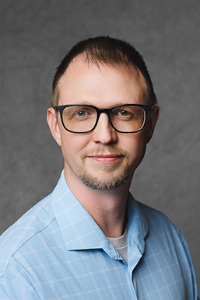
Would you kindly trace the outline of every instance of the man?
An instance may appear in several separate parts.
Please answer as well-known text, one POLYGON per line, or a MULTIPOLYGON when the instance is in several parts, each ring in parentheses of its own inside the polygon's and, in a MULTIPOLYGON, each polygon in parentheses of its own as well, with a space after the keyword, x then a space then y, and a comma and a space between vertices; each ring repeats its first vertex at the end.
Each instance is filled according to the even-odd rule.
POLYGON ((119 40, 106 37, 98 37, 80 42, 67 54, 58 68, 54 79, 51 106, 48 110, 47 119, 52 135, 61 148, 64 159, 64 170, 54 191, 23 216, 20 220, 4 233, 1 238, 0 265, 0 299, 131 299, 188 300, 197 299, 197 290, 193 266, 185 239, 176 227, 162 214, 134 200, 128 192, 134 172, 143 159, 147 143, 151 140, 159 113, 151 80, 141 55, 130 45, 119 40))

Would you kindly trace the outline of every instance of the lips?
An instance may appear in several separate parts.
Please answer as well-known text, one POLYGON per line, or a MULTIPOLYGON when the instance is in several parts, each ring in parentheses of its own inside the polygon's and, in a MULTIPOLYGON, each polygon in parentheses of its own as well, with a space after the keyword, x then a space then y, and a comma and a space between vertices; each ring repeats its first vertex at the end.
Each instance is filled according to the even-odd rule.
POLYGON ((122 160, 120 159, 127 157, 127 153, 124 150, 117 147, 112 146, 106 147, 98 146, 97 148, 87 151, 81 155, 81 156, 83 160, 88 158, 94 161, 100 162, 103 163, 113 163, 118 161, 119 162, 122 160))
POLYGON ((109 155, 98 155, 88 156, 89 158, 100 162, 107 163, 111 163, 116 161, 122 158, 122 155, 115 155, 111 154, 109 155))

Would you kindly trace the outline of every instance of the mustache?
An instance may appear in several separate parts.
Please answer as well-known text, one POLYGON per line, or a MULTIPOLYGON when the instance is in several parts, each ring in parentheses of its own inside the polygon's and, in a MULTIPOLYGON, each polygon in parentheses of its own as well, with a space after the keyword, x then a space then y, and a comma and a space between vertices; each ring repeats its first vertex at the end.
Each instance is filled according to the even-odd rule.
POLYGON ((89 150, 82 154, 83 159, 84 158, 89 156, 102 155, 107 155, 111 154, 120 156, 124 156, 128 157, 127 152, 120 148, 113 146, 99 146, 91 150, 89 150))

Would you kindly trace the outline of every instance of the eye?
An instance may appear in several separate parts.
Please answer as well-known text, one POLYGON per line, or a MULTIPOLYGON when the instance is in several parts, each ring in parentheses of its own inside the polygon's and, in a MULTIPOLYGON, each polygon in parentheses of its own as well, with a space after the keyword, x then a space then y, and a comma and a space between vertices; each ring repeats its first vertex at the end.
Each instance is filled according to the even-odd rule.
POLYGON ((87 112, 82 110, 77 112, 76 111, 76 115, 79 117, 83 117, 87 115, 89 113, 87 112))
POLYGON ((125 121, 129 120, 133 118, 133 115, 131 111, 124 109, 116 109, 118 110, 114 111, 113 117, 119 120, 125 121))
POLYGON ((125 116, 123 117, 129 116, 132 114, 126 110, 121 110, 117 113, 121 116, 125 116))
POLYGON ((89 120, 94 117, 95 113, 95 110, 92 108, 88 106, 89 107, 73 107, 73 111, 71 111, 71 119, 73 119, 79 121, 84 121, 89 120))

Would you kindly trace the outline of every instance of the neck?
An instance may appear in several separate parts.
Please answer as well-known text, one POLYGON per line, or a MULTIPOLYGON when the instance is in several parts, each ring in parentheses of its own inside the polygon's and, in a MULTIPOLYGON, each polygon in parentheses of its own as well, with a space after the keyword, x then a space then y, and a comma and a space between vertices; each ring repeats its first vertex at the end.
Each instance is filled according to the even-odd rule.
POLYGON ((107 237, 114 237, 112 238, 120 237, 124 232, 126 225, 126 210, 128 194, 130 185, 131 179, 127 180, 127 181, 124 185, 112 190, 95 190, 88 187, 77 177, 73 181, 71 177, 69 178, 65 171, 65 177, 68 185, 70 189, 76 198, 92 217, 107 237))

